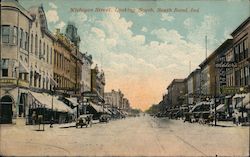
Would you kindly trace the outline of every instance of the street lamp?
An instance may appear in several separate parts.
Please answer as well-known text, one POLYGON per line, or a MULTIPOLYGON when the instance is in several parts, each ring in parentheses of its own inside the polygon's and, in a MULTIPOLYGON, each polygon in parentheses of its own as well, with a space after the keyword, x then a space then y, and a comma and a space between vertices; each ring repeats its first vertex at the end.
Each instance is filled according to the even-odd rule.
MULTIPOLYGON (((242 101, 241 105, 242 119, 242 121, 244 117, 243 110, 243 101, 244 97, 243 96, 241 97, 242 99, 241 103, 242 101)), ((240 87, 240 93, 242 94, 244 90, 244 88, 242 87, 240 87)))

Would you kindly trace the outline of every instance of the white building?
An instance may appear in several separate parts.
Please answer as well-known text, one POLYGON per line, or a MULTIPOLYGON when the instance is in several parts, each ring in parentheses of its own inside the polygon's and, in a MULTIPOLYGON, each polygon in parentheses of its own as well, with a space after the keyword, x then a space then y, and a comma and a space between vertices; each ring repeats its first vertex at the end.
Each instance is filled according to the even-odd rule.
POLYGON ((1 107, 0 116, 0 123, 12 123, 12 120, 18 117, 25 117, 25 110, 27 103, 27 93, 29 85, 29 41, 32 21, 32 17, 29 15, 28 11, 23 8, 17 1, 13 0, 3 0, 1 3, 1 27, 2 31, 1 35, 1 53, 0 60, 1 58, 0 82, 0 86, 1 90, 0 94, 0 103, 1 107))

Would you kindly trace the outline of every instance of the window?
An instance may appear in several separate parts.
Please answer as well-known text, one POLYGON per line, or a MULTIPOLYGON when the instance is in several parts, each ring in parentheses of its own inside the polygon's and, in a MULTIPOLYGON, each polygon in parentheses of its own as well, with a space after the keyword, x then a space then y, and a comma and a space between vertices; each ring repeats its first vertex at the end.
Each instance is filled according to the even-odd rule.
POLYGON ((41 48, 41 39, 39 42, 39 59, 41 54, 42 53, 41 48))
POLYGON ((29 36, 27 32, 25 32, 25 41, 24 46, 25 50, 29 51, 28 50, 28 46, 29 40, 29 36))
POLYGON ((244 68, 245 74, 245 85, 248 85, 250 82, 248 82, 249 74, 249 68, 247 67, 244 68))
POLYGON ((33 34, 31 34, 31 42, 30 40, 31 44, 29 45, 31 45, 30 50, 31 53, 33 53, 33 34))
POLYGON ((247 44, 248 39, 246 39, 243 41, 244 53, 244 58, 248 58, 248 42, 247 44))
POLYGON ((47 54, 46 55, 47 59, 47 63, 49 63, 49 46, 47 44, 47 54))
POLYGON ((56 65, 56 54, 57 54, 55 50, 54 52, 54 65, 56 65))
POLYGON ((2 76, 4 77, 8 77, 8 69, 2 69, 2 76))
MULTIPOLYGON (((47 53, 45 52, 46 50, 45 43, 43 43, 43 56, 47 53)), ((43 57, 43 59, 44 59, 44 58, 43 57)))
POLYGON ((52 64, 52 47, 50 50, 50 64, 52 64))
POLYGON ((11 26, 2 26, 2 42, 5 43, 9 43, 10 27, 11 26))
POLYGON ((37 33, 35 36, 35 55, 38 55, 38 42, 37 33))
POLYGON ((20 45, 19 43, 20 48, 23 48, 23 30, 21 28, 20 31, 19 40, 20 38, 19 42, 20 40, 20 45))
POLYGON ((235 59, 236 62, 239 62, 239 46, 238 45, 234 47, 234 51, 235 59))
POLYGON ((17 43, 17 31, 18 33, 17 27, 14 26, 13 28, 12 39, 12 44, 16 45, 17 43))

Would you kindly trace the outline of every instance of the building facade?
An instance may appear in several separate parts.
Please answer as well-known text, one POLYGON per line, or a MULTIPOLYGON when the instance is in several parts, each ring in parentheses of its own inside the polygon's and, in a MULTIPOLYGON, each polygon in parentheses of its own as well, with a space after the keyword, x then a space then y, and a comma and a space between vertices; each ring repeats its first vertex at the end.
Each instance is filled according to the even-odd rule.
POLYGON ((183 79, 174 79, 167 88, 168 92, 168 100, 170 104, 171 107, 181 106, 183 104, 184 100, 183 95, 184 95, 186 90, 185 87, 185 82, 184 84, 185 80, 183 79))
POLYGON ((1 61, 0 80, 0 105, 1 109, 0 116, 0 123, 12 123, 12 120, 18 117, 25 117, 27 105, 27 99, 28 95, 27 93, 29 86, 29 79, 30 75, 29 64, 29 53, 30 49, 29 41, 33 18, 30 15, 18 2, 13 0, 14 1, 2 1, 1 4, 1 52, 0 57, 1 61))
POLYGON ((53 61, 54 41, 55 39, 51 32, 48 29, 47 22, 44 10, 42 6, 34 6, 29 9, 29 11, 34 20, 32 24, 31 30, 30 33, 30 53, 29 57, 30 63, 29 69, 30 67, 30 87, 36 89, 41 90, 39 89, 46 90, 51 90, 55 83, 53 79, 53 61))
POLYGON ((87 92, 91 91, 91 67, 93 63, 92 58, 92 56, 87 54, 88 53, 84 53, 82 59, 83 64, 82 67, 82 75, 81 84, 83 84, 83 88, 82 92, 87 92))
POLYGON ((233 49, 234 61, 235 61, 237 65, 238 66, 234 68, 234 76, 235 86, 238 87, 242 87, 249 91, 250 79, 250 53, 249 48, 250 42, 249 37, 250 39, 250 17, 248 17, 244 22, 240 24, 240 26, 235 29, 232 33, 233 41, 233 49))
POLYGON ((54 62, 53 66, 54 74, 54 79, 57 83, 56 87, 55 88, 56 91, 60 91, 62 93, 69 94, 73 92, 73 94, 75 89, 76 83, 76 78, 74 73, 76 68, 74 61, 74 55, 72 54, 72 50, 73 52, 75 48, 74 44, 63 34, 62 33, 61 34, 59 29, 57 29, 55 36, 56 36, 56 40, 54 46, 54 62))

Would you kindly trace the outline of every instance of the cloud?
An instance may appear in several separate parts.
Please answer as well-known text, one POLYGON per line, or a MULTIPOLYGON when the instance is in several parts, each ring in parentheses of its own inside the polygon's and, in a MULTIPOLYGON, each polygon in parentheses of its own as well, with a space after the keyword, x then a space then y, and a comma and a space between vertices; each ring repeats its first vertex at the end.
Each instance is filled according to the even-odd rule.
POLYGON ((50 2, 49 1, 49 6, 53 9, 57 9, 57 7, 54 3, 50 2))
POLYGON ((156 37, 164 42, 169 42, 174 43, 180 41, 183 37, 175 30, 167 30, 164 28, 159 28, 161 29, 154 30, 150 33, 157 36, 156 37))
POLYGON ((64 23, 66 22, 61 21, 54 27, 61 29, 61 31, 66 24, 64 23))
POLYGON ((162 14, 161 19, 163 21, 169 21, 169 22, 174 20, 175 19, 172 15, 171 17, 168 13, 162 13, 161 16, 162 14))
POLYGON ((143 26, 141 30, 143 32, 148 32, 148 29, 147 28, 143 26))
POLYGON ((183 25, 184 23, 185 28, 189 28, 192 27, 194 22, 192 18, 188 18, 184 20, 183 25))
POLYGON ((133 22, 124 18, 118 13, 104 13, 101 18, 94 19, 90 17, 85 17, 83 21, 89 21, 87 22, 81 22, 81 27, 77 27, 81 37, 83 37, 81 43, 81 51, 92 53, 95 62, 102 66, 105 72, 106 80, 106 84, 105 91, 120 88, 134 107, 146 108, 152 104, 160 101, 167 85, 171 82, 173 78, 183 78, 187 76, 189 71, 188 66, 190 60, 192 63, 192 69, 195 69, 202 60, 203 56, 204 48, 198 44, 191 41, 186 41, 184 37, 176 30, 172 29, 161 28, 155 29, 149 33, 156 36, 157 40, 147 43, 145 42, 146 38, 144 35, 136 34, 132 31, 133 22))
POLYGON ((48 10, 46 13, 46 17, 48 22, 50 22, 55 23, 59 21, 59 17, 57 11, 55 10, 48 10))
POLYGON ((218 30, 219 24, 220 21, 218 17, 211 15, 205 15, 200 23, 194 23, 196 22, 192 19, 187 19, 183 22, 187 24, 186 25, 190 24, 193 26, 191 27, 186 27, 188 30, 187 39, 204 47, 205 47, 205 36, 207 36, 207 40, 208 50, 211 51, 215 49, 220 43, 220 42, 217 38, 217 33, 216 31, 218 30))

